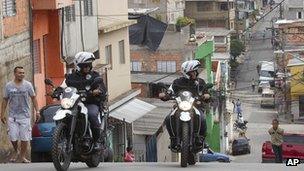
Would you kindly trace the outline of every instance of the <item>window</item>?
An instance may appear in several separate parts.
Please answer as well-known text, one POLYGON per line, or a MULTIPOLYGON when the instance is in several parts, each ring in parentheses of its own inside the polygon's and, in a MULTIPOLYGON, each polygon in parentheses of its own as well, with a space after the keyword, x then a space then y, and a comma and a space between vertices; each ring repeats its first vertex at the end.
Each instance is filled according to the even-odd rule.
POLYGON ((71 22, 76 21, 75 12, 75 5, 70 6, 66 7, 65 8, 65 12, 66 22, 71 22))
POLYGON ((171 73, 176 72, 176 61, 157 61, 157 72, 167 72, 171 73))
POLYGON ((2 3, 3 7, 3 16, 5 17, 12 16, 16 15, 16 0, 3 0, 3 5, 2 3))
POLYGON ((297 12, 297 19, 302 19, 303 17, 303 16, 302 12, 297 12))
POLYGON ((299 117, 304 117, 304 95, 300 95, 299 98, 299 117))
POLYGON ((283 140, 285 143, 296 144, 304 144, 304 138, 303 136, 295 135, 285 135, 283 136, 283 140))
POLYGON ((112 68, 112 45, 109 45, 105 47, 105 60, 106 64, 110 64, 112 68))
POLYGON ((41 73, 41 58, 40 43, 40 39, 36 40, 33 43, 33 52, 34 62, 33 60, 34 64, 34 72, 35 74, 40 73, 41 73))
POLYGON ((92 0, 84 0, 84 15, 87 16, 92 16, 93 14, 93 7, 92 0))
POLYGON ((131 64, 131 71, 141 71, 142 69, 141 70, 142 64, 140 61, 132 61, 131 64))
POLYGON ((220 6, 220 11, 227 11, 228 9, 228 4, 226 3, 220 3, 219 6, 220 4, 219 8, 220 6))
POLYGON ((120 40, 122 41, 119 41, 119 52, 120 62, 121 64, 125 64, 125 46, 124 48, 125 44, 124 46, 124 40, 120 40))

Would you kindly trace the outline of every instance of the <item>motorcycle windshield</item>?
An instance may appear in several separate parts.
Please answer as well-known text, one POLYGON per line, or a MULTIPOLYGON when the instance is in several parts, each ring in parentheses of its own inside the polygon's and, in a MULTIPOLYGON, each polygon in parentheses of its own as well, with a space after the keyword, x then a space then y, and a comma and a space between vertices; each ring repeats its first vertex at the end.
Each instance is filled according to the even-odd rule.
POLYGON ((183 101, 191 101, 192 95, 193 94, 189 91, 181 91, 179 94, 179 96, 182 102, 183 101))
POLYGON ((66 89, 65 87, 63 94, 62 93, 62 98, 70 98, 74 95, 73 94, 77 93, 77 89, 73 87, 67 87, 66 89))

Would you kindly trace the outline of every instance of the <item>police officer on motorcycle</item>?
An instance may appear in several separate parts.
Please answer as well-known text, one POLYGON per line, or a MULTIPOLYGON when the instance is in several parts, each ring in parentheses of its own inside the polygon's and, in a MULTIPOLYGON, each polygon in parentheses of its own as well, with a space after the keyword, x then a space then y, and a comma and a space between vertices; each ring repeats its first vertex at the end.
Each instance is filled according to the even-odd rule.
MULTIPOLYGON (((94 54, 89 52, 80 52, 75 55, 74 64, 76 68, 75 72, 66 75, 65 84, 70 87, 74 87, 78 90, 86 90, 88 86, 91 86, 95 79, 100 76, 98 72, 92 70, 92 64, 95 59, 94 54)), ((87 94, 86 101, 82 102, 84 103, 88 110, 88 117, 90 124, 92 132, 94 145, 94 150, 101 150, 101 118, 98 118, 99 114, 102 110, 103 105, 101 105, 105 100, 107 91, 104 84, 101 78, 96 87, 94 87, 92 92, 87 94)))
MULTIPOLYGON (((195 60, 185 61, 181 66, 181 71, 183 75, 183 77, 181 77, 173 81, 173 83, 170 87, 168 92, 164 93, 163 92, 159 94, 159 98, 164 101, 170 100, 170 95, 179 93, 179 91, 184 90, 190 91, 192 93, 197 95, 199 91, 203 91, 201 96, 204 100, 205 102, 209 102, 210 98, 210 96, 205 88, 206 84, 204 80, 200 78, 198 78, 199 73, 198 71, 201 65, 199 61, 195 60)), ((199 110, 201 114, 199 119, 200 121, 200 130, 198 131, 199 135, 196 137, 195 141, 196 145, 201 146, 203 145, 206 134, 207 128, 203 105, 196 105, 197 109, 199 110)), ((177 138, 175 137, 177 128, 174 127, 174 122, 171 121, 170 114, 166 116, 165 122, 166 126, 168 133, 169 133, 171 142, 170 147, 172 149, 176 149, 178 144, 177 143, 177 138)))

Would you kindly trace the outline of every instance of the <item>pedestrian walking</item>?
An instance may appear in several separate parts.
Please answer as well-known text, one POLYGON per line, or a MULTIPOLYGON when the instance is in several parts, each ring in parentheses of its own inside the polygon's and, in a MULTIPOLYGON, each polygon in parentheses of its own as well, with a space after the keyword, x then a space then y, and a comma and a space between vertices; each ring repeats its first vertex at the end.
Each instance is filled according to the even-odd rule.
POLYGON ((8 129, 8 135, 14 149, 14 153, 9 162, 16 162, 19 156, 23 163, 31 163, 26 157, 26 153, 29 142, 32 138, 31 133, 31 119, 30 98, 32 101, 36 112, 34 117, 37 122, 40 118, 36 96, 33 88, 32 84, 24 79, 25 73, 23 67, 19 66, 14 68, 14 80, 7 83, 4 89, 4 94, 2 103, 1 114, 1 120, 3 124, 7 123, 8 129), (20 157, 18 150, 18 141, 21 141, 21 146, 20 157), (8 118, 5 113, 6 113, 7 103, 8 105, 8 118))
POLYGON ((252 92, 255 92, 255 83, 256 85, 255 80, 253 77, 251 82, 252 92))
POLYGON ((134 162, 135 161, 135 157, 133 152, 132 147, 127 147, 124 159, 124 162, 134 162))
POLYGON ((238 119, 240 118, 242 114, 241 115, 242 112, 241 107, 241 103, 239 99, 237 99, 236 106, 236 108, 238 119))
POLYGON ((234 100, 232 100, 233 108, 233 112, 236 113, 236 105, 234 100))
POLYGON ((283 129, 279 127, 279 121, 277 119, 273 119, 272 123, 272 127, 268 130, 268 132, 271 136, 271 140, 273 151, 275 155, 275 162, 278 163, 282 163, 282 146, 284 130, 283 129))

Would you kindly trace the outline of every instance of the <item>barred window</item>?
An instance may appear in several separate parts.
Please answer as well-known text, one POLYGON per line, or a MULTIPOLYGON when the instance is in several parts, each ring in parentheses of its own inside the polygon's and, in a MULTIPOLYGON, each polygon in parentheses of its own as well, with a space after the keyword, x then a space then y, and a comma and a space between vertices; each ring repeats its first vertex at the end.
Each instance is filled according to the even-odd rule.
POLYGON ((131 64, 130 68, 131 66, 131 71, 141 71, 142 69, 142 62, 140 61, 131 61, 131 64))
POLYGON ((3 16, 5 17, 12 16, 16 15, 16 0, 3 0, 3 5, 2 3, 3 7, 3 16))
POLYGON ((34 71, 35 75, 37 73, 41 73, 41 58, 40 43, 40 39, 36 40, 34 40, 33 45, 33 50, 34 62, 33 60, 34 64, 34 71))
POLYGON ((84 0, 84 15, 87 16, 92 16, 93 14, 93 4, 92 0, 84 0))
POLYGON ((71 22, 76 21, 75 12, 75 5, 70 5, 72 6, 65 7, 65 12, 66 22, 71 22))
POLYGON ((171 73, 176 72, 176 61, 157 61, 157 70, 158 72, 162 72, 171 73))

